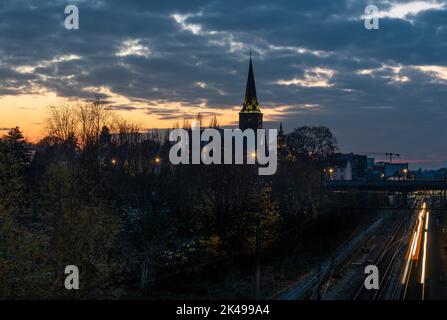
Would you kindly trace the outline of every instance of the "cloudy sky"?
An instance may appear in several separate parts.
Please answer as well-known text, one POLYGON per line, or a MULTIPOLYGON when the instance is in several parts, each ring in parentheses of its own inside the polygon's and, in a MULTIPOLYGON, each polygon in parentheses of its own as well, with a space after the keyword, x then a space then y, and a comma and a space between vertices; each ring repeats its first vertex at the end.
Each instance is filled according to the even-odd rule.
POLYGON ((49 105, 103 95, 121 115, 140 124, 143 128, 169 127, 176 121, 200 112, 206 116, 217 115, 222 125, 236 124, 241 106, 247 73, 249 51, 253 52, 258 95, 267 126, 275 127, 282 121, 287 132, 301 125, 326 125, 336 134, 343 152, 397 152, 415 168, 447 166, 447 1, 435 0, 408 1, 326 0, 253 1, 213 0, 150 1, 86 0, 82 1, 42 0, 0 0, 0 130, 19 124, 31 139, 38 140, 45 118, 45 113, 49 105), (379 30, 367 30, 364 26, 364 10, 369 3, 379 7, 379 30), (66 30, 64 9, 70 3, 79 7, 80 30, 66 30))

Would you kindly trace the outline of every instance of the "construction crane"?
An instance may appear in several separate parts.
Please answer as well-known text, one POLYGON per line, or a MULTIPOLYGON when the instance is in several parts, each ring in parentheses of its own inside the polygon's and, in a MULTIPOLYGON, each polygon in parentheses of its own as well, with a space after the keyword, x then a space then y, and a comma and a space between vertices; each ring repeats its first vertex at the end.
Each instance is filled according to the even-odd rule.
POLYGON ((400 157, 400 154, 388 152, 384 153, 376 152, 369 152, 371 153, 366 153, 366 155, 384 155, 386 160, 389 156, 390 163, 392 163, 392 160, 394 156, 398 158, 400 157))

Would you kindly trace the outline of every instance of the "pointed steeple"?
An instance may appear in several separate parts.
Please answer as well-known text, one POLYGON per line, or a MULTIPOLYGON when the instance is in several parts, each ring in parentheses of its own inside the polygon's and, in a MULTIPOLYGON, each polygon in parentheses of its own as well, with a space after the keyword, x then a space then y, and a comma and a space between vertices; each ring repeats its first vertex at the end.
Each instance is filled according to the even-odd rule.
POLYGON ((245 97, 243 103, 243 107, 239 114, 239 128, 242 130, 251 129, 253 130, 262 129, 263 125, 263 115, 259 107, 259 104, 257 98, 253 66, 250 52, 250 59, 248 76, 247 80, 245 97))
POLYGON ((248 76, 246 85, 246 89, 245 96, 243 104, 243 108, 240 112, 260 112, 259 105, 257 98, 255 81, 252 62, 251 53, 250 54, 250 59, 248 76))

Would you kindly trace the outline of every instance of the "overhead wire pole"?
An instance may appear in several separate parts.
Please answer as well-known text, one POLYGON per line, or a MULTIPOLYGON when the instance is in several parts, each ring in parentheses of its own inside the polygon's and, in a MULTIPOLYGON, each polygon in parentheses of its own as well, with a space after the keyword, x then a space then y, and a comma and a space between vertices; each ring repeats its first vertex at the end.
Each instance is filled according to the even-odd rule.
POLYGON ((321 207, 322 199, 323 185, 323 181, 325 173, 325 171, 322 171, 320 174, 320 182, 319 199, 319 212, 321 215, 321 207))
POLYGON ((260 300, 261 297, 260 292, 261 272, 260 252, 261 248, 260 227, 260 219, 258 219, 256 227, 256 253, 255 251, 256 258, 256 266, 255 283, 256 281, 255 288, 255 296, 256 300, 260 300))
MULTIPOLYGON (((440 205, 442 211, 445 207, 445 201, 446 191, 444 188, 442 191, 441 189, 440 195, 441 193, 440 205)), ((441 177, 441 181, 446 181, 447 176, 444 173, 441 177)))

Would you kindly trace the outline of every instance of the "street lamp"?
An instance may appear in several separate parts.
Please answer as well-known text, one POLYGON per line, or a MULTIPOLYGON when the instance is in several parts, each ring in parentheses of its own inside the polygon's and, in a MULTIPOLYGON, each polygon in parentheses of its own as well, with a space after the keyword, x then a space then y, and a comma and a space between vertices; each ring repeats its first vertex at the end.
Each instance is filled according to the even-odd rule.
POLYGON ((334 169, 332 168, 324 168, 320 173, 320 186, 319 205, 319 213, 321 214, 322 203, 323 199, 323 190, 325 182, 328 176, 329 176, 329 180, 332 180, 332 174, 334 173, 334 169))
POLYGON ((323 170, 320 175, 320 181, 319 204, 319 213, 321 213, 322 196, 323 190, 323 179, 327 178, 326 177, 327 171, 327 169, 323 169, 323 170))

